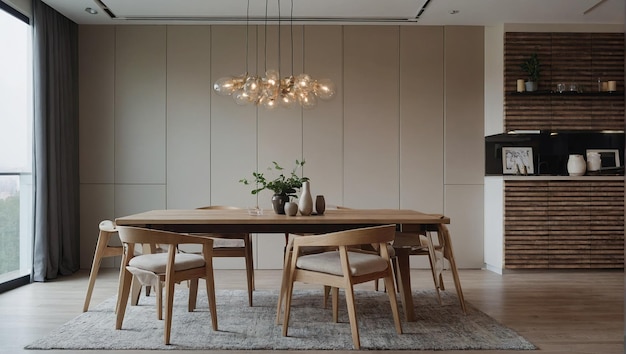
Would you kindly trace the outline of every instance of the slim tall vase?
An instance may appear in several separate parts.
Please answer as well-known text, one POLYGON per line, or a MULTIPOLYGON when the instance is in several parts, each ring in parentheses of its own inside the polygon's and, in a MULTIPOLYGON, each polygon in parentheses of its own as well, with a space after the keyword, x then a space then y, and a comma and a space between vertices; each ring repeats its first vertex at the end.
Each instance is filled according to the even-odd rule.
POLYGON ((298 205, 298 209, 301 215, 306 216, 312 215, 313 207, 313 202, 310 190, 310 182, 306 181, 307 182, 303 182, 302 192, 300 196, 298 205))

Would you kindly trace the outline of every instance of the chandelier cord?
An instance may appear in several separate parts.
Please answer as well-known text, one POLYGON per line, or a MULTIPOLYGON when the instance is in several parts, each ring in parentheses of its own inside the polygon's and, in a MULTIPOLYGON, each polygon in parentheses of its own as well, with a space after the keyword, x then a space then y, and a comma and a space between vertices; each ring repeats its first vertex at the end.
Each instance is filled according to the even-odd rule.
POLYGON ((293 0, 291 0, 290 17, 290 30, 291 50, 291 76, 293 76, 294 71, 293 66, 294 68, 294 52, 293 27, 293 0))
POLYGON ((268 1, 270 0, 266 0, 265 3, 265 12, 264 31, 264 54, 265 58, 264 63, 264 72, 268 71, 267 70, 267 30, 268 10, 268 1))
POLYGON ((277 0, 278 6, 278 71, 280 74, 281 70, 281 0, 277 0))
POLYGON ((249 58, 249 18, 250 0, 247 0, 246 21, 246 54, 245 65, 246 71, 245 69, 246 77, 249 71, 249 62, 248 64, 249 58))

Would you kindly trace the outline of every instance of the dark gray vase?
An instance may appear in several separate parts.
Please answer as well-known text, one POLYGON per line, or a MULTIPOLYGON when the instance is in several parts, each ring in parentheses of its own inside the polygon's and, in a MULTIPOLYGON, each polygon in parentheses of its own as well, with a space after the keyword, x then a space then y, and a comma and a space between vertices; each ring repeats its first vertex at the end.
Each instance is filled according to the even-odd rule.
POLYGON ((284 209, 285 203, 289 202, 290 199, 288 195, 282 194, 274 194, 272 198, 272 202, 273 210, 274 210, 276 214, 285 214, 285 210, 284 209))

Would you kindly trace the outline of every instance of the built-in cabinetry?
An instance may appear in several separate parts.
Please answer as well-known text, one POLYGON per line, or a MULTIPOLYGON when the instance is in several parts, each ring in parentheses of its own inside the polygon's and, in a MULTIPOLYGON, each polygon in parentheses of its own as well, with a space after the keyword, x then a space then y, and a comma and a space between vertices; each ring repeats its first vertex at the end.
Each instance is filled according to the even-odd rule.
POLYGON ((624 130, 624 33, 544 33, 506 32, 505 37, 504 64, 505 110, 504 131, 521 130, 580 131, 624 130), (526 75, 520 68, 521 62, 533 53, 537 53, 542 67, 538 91, 520 93, 516 92, 516 79, 526 79, 526 75), (617 92, 602 92, 598 87, 598 81, 616 81, 617 92), (555 89, 558 83, 565 83, 565 92, 559 92, 555 89), (570 83, 576 85, 574 92, 569 89, 570 83))
POLYGON ((569 154, 585 154, 587 149, 609 149, 618 151, 623 162, 624 135, 624 33, 568 33, 506 32, 504 38, 504 133, 486 137, 485 166, 485 224, 484 260, 487 268, 500 273, 505 269, 607 269, 624 267, 624 176, 606 176, 610 173, 623 174, 620 170, 606 170, 575 177, 567 175, 566 163, 569 154), (535 176, 502 175, 502 147, 532 147, 535 176), (533 53, 537 53, 542 69, 537 92, 517 92, 517 80, 528 78, 519 65, 533 53), (616 91, 607 93, 597 81, 616 81, 616 91), (533 134, 505 134, 519 130, 532 131, 533 134), (557 90, 557 83, 565 84, 565 90, 557 90), (570 84, 575 84, 575 88, 570 91, 570 84))
POLYGON ((545 268, 549 269, 568 268, 624 268, 624 181, 620 179, 616 180, 527 180, 504 180, 504 261, 505 269, 522 269, 545 268))
POLYGON ((500 273, 505 270, 528 269, 623 269, 624 263, 624 176, 490 176, 485 178, 485 261, 487 269, 500 273))

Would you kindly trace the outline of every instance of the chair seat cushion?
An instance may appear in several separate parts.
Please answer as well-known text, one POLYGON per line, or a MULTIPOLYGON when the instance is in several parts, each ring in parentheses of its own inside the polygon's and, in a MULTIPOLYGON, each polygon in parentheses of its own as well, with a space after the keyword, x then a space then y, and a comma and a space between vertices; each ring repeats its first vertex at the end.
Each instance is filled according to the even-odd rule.
POLYGON ((245 247, 245 243, 243 239, 229 238, 222 238, 212 237, 213 241, 214 240, 213 244, 213 248, 243 248, 245 247))
MULTIPOLYGON (((132 267, 149 271, 159 274, 165 273, 168 260, 168 253, 159 253, 157 254, 149 254, 133 257, 129 262, 129 266, 132 267)), ((176 271, 180 271, 202 267, 206 264, 202 255, 182 253, 178 253, 175 257, 175 263, 174 268, 176 271)))
MULTIPOLYGON (((296 264, 297 268, 302 269, 337 275, 343 275, 341 264, 339 251, 333 251, 301 256, 297 260, 296 264)), ((388 268, 388 261, 378 255, 356 252, 348 252, 348 258, 350 266, 351 275, 356 276, 383 271, 388 268)))

